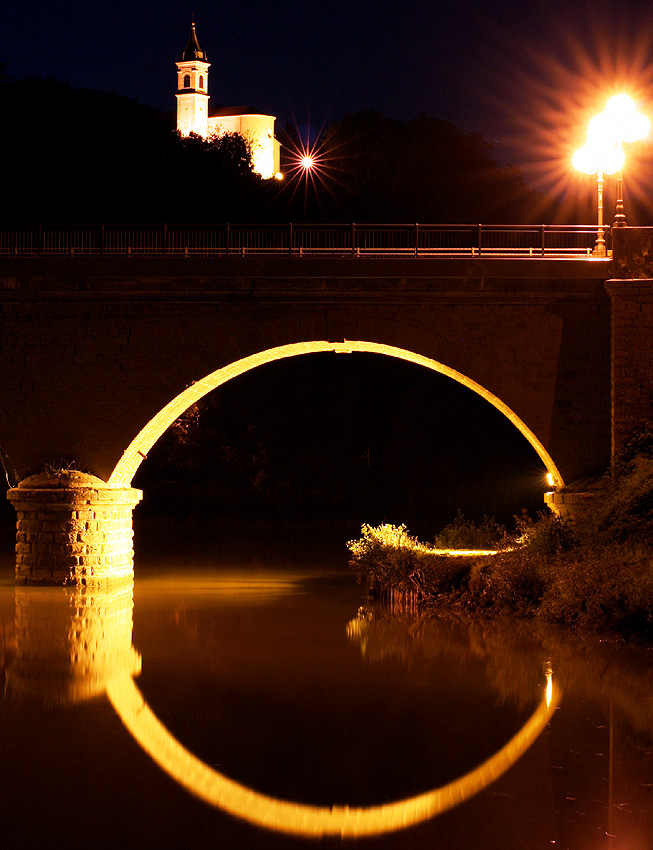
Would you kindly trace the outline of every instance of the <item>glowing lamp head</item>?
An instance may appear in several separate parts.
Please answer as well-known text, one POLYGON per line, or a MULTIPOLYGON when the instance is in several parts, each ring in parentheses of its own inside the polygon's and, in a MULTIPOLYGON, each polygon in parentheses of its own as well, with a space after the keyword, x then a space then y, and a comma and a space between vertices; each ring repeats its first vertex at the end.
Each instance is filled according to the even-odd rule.
POLYGON ((630 96, 624 93, 620 93, 610 98, 605 106, 604 113, 616 121, 621 121, 628 120, 630 116, 636 114, 636 107, 634 102, 630 96))
POLYGON ((315 164, 314 158, 311 155, 307 154, 302 156, 300 162, 301 166, 306 170, 309 170, 313 168, 315 164))
POLYGON ((606 145, 590 140, 585 146, 576 151, 573 158, 573 164, 575 168, 588 174, 613 174, 623 167, 625 157, 622 149, 614 145, 606 145))
POLYGON ((554 477, 552 472, 548 472, 547 471, 546 476, 547 483, 549 487, 554 487, 555 483, 554 477))
POLYGON ((645 138, 650 130, 650 123, 648 118, 637 110, 635 103, 627 94, 617 94, 610 99, 602 113, 594 117, 590 123, 588 131, 588 138, 592 144, 614 145, 619 146, 624 142, 629 143, 645 138))
POLYGON ((629 143, 646 138, 649 134, 650 130, 650 121, 646 116, 641 113, 636 113, 627 127, 624 132, 624 141, 629 143))

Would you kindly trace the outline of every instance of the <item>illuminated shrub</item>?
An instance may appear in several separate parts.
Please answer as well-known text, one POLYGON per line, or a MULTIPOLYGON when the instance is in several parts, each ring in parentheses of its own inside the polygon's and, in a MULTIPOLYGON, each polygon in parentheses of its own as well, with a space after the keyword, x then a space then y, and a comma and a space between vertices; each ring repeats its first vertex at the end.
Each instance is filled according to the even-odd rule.
POLYGON ((479 525, 465 518, 460 509, 455 520, 444 528, 435 538, 435 547, 443 549, 493 549, 500 548, 505 542, 507 533, 505 527, 497 522, 495 518, 485 516, 479 525))
POLYGON ((350 566, 362 577, 367 577, 371 593, 384 593, 392 590, 407 593, 416 593, 420 599, 431 600, 455 590, 460 590, 466 582, 469 571, 469 560, 457 557, 451 557, 441 551, 421 543, 409 535, 405 525, 397 526, 383 524, 377 527, 362 525, 362 538, 347 543, 351 553, 350 566))

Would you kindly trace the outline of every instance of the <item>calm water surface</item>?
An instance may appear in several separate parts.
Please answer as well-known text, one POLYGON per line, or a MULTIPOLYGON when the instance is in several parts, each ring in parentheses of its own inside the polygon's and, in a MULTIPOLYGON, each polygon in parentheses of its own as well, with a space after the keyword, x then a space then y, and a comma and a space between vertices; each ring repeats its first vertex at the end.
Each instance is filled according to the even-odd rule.
POLYGON ((477 786, 469 798, 411 827, 392 831, 364 838, 324 837, 323 843, 366 847, 611 850, 644 850, 653 846, 653 687, 650 651, 590 639, 560 638, 512 623, 482 624, 420 618, 409 612, 395 614, 369 601, 346 567, 345 532, 232 532, 208 541, 161 531, 137 535, 136 583, 97 594, 59 589, 15 588, 9 557, 0 576, 0 660, 4 676, 4 697, 0 707, 0 847, 25 848, 84 842, 85 846, 267 848, 312 846, 316 840, 296 835, 309 824, 308 812, 377 808, 441 788, 470 773, 477 786), (541 731, 519 756, 520 729, 539 716, 541 731), (546 708, 547 671, 555 684, 551 706, 546 708), (254 824, 270 810, 275 829, 254 824))

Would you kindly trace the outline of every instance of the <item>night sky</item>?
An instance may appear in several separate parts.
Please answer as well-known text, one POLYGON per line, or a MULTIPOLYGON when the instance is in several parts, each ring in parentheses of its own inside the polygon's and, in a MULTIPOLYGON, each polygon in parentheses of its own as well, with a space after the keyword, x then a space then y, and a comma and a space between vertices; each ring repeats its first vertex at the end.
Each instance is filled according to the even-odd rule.
POLYGON ((219 3, 160 0, 84 3, 74 0, 46 4, 36 0, 4 4, 0 60, 8 63, 11 77, 39 75, 104 91, 114 91, 161 110, 175 110, 175 63, 186 43, 194 15, 199 40, 211 63, 210 82, 211 105, 248 105, 277 116, 282 127, 294 117, 301 128, 309 122, 316 128, 353 110, 376 109, 393 118, 408 119, 422 112, 452 122, 469 131, 479 131, 493 144, 498 159, 521 167, 537 160, 540 176, 553 185, 572 151, 582 143, 588 117, 601 109, 608 95, 625 84, 644 103, 653 99, 653 6, 636 0, 585 2, 518 0, 357 0, 325 0, 321 2, 228 0, 219 3))
MULTIPOLYGON (((294 120, 302 128, 338 120, 348 113, 370 108, 404 121, 421 113, 451 121, 467 131, 480 132, 493 146, 496 159, 522 168, 530 185, 560 199, 559 211, 564 215, 564 198, 593 192, 591 178, 571 171, 571 153, 583 143, 589 117, 602 109, 611 93, 629 90, 642 110, 653 117, 653 6, 648 2, 497 0, 358 0, 324 0, 320 2, 228 0, 219 3, 154 0, 98 2, 24 0, 4 5, 0 44, 0 62, 7 62, 9 78, 41 76, 105 92, 117 92, 155 109, 175 113, 176 61, 186 45, 194 16, 200 44, 211 62, 210 81, 211 106, 250 106, 277 116, 279 128, 294 120)), ((653 198, 653 145, 650 140, 634 146, 625 173, 628 194, 653 198)), ((526 460, 517 464, 526 475, 536 475, 526 460)))

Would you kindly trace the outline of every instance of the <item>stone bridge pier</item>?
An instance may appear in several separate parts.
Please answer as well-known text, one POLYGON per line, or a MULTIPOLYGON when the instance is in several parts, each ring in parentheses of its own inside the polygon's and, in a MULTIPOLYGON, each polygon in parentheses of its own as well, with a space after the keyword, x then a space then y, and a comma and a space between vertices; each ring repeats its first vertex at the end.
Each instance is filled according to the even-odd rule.
POLYGON ((8 496, 17 513, 16 560, 16 582, 20 584, 31 583, 97 585, 133 577, 133 542, 132 511, 143 495, 141 491, 131 488, 113 488, 95 476, 72 470, 61 470, 31 475, 9 491, 8 496))

